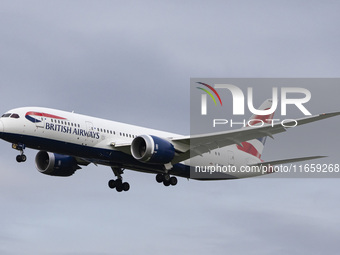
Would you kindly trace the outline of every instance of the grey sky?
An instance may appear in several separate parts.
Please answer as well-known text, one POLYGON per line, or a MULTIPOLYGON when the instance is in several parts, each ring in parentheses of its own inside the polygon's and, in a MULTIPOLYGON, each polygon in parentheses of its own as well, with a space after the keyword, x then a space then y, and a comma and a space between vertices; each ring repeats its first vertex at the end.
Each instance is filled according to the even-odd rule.
MULTIPOLYGON (((21 106, 45 106, 185 134, 189 134, 189 77, 339 77, 340 63, 339 16, 340 4, 336 1, 170 1, 163 3, 154 1, 0 1, 0 96, 2 112, 21 106)), ((200 182, 181 179, 176 187, 166 188, 156 183, 153 175, 126 171, 124 178, 131 183, 131 191, 120 194, 110 191, 106 182, 114 176, 109 168, 90 165, 69 178, 45 177, 34 168, 35 151, 27 150, 28 162, 18 165, 15 160, 16 153, 8 143, 1 141, 0 194, 0 253, 5 255, 22 254, 150 254, 211 254, 274 254, 300 253, 309 254, 338 254, 337 240, 340 234, 339 179, 250 179, 216 182, 200 182)), ((331 155, 324 162, 339 163, 338 133, 339 118, 291 130, 268 141, 263 156, 266 160, 322 154, 331 155)), ((319 99, 310 106, 312 113, 340 110, 338 86, 329 92, 321 87, 311 94, 319 99)))

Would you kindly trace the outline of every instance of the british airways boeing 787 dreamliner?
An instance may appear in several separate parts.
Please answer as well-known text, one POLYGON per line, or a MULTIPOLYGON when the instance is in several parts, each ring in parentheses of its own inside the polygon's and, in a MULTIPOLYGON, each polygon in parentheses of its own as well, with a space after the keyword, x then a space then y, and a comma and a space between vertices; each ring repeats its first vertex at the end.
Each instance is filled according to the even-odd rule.
MULTIPOLYGON (((276 165, 322 157, 320 156, 289 159, 267 162, 260 160, 265 141, 267 136, 271 137, 287 130, 280 123, 273 125, 266 124, 258 127, 249 127, 228 131, 201 135, 185 136, 161 131, 92 117, 53 109, 38 107, 24 107, 11 110, 1 116, 0 123, 0 138, 8 142, 12 143, 12 147, 20 152, 16 159, 19 162, 26 162, 26 157, 23 149, 28 148, 39 150, 35 159, 37 169, 42 173, 53 176, 70 176, 83 166, 93 163, 110 166, 116 176, 116 180, 109 180, 109 187, 119 192, 129 190, 130 186, 128 182, 123 182, 122 176, 124 169, 128 169, 155 174, 157 182, 162 183, 166 186, 178 184, 175 176, 190 178, 190 171, 194 166, 189 161, 195 159, 195 165, 207 165, 232 166, 238 169, 245 165, 276 165)), ((297 125, 304 124, 339 115, 340 112, 336 112, 307 117, 296 120, 297 125)), ((260 175, 259 173, 237 171, 232 174, 224 174, 221 179, 231 179, 249 177, 260 175)), ((266 100, 260 108, 267 109, 272 100, 266 100)), ((266 120, 269 116, 261 116, 261 120, 266 120)))

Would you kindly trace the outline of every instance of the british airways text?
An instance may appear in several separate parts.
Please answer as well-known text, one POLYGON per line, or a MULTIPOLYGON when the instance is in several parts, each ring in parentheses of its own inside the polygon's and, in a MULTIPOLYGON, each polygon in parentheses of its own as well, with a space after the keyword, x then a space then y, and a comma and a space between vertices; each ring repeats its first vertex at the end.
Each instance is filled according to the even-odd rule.
POLYGON ((56 124, 46 123, 46 127, 45 125, 46 130, 51 130, 59 132, 64 133, 72 134, 85 137, 90 137, 95 139, 99 139, 100 137, 99 132, 87 131, 83 129, 74 128, 62 125, 56 124))

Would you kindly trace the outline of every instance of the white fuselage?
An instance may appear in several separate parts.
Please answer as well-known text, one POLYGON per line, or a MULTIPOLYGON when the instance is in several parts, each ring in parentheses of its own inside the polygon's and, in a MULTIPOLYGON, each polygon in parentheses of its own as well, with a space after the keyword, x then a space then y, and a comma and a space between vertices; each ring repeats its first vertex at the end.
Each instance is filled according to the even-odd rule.
MULTIPOLYGON (((133 157, 129 151, 123 151, 118 149, 119 145, 130 144, 137 137, 141 135, 152 135, 168 140, 181 137, 181 135, 122 123, 59 110, 37 107, 25 107, 11 110, 0 119, 0 130, 1 138, 12 143, 22 143, 30 148, 63 154, 84 159, 97 164, 103 164, 113 167, 117 166, 139 171, 154 173, 159 173, 164 171, 164 165, 153 165, 140 162, 133 157)), ((211 166, 210 171, 217 170, 227 166, 237 168, 237 173, 225 175, 225 179, 234 178, 240 178, 261 175, 253 172, 239 171, 242 166, 260 163, 261 159, 238 149, 236 145, 232 145, 225 147, 216 149, 177 164, 170 171, 175 175, 190 178, 190 171, 209 171, 205 166, 211 166)))

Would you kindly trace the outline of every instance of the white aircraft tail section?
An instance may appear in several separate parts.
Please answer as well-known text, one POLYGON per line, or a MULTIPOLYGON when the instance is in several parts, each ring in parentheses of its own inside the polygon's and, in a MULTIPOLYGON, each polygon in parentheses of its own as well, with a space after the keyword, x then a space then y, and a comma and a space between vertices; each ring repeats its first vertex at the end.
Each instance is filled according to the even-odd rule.
MULTIPOLYGON (((255 156, 259 158, 261 158, 261 156, 263 151, 267 136, 263 136, 265 137, 260 137, 256 139, 246 141, 241 143, 242 145, 243 146, 237 145, 237 146, 239 150, 246 152, 255 156)), ((265 115, 258 115, 254 114, 249 120, 247 126, 251 125, 252 126, 262 126, 265 124, 271 124, 275 112, 273 112, 273 113, 265 115)), ((257 110, 262 110, 260 111, 269 110, 272 106, 272 99, 266 99, 262 104, 257 110)))

